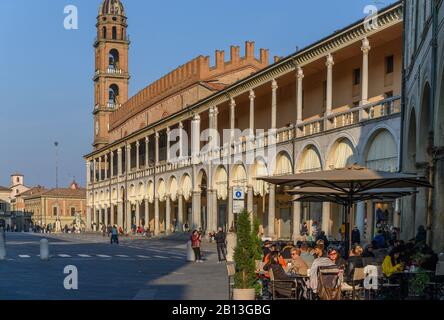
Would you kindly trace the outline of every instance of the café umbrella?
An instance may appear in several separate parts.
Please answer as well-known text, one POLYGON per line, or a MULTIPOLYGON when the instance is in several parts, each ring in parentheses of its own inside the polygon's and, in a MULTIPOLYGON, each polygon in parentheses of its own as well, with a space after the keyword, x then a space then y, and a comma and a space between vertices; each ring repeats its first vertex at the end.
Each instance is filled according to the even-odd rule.
MULTIPOLYGON (((409 190, 404 190, 410 188, 425 187, 430 188, 432 187, 426 178, 410 174, 385 172, 377 171, 355 165, 345 168, 326 171, 321 171, 273 177, 260 177, 257 179, 273 184, 285 187, 294 187, 293 192, 298 187, 302 189, 313 188, 324 188, 324 190, 317 190, 317 193, 305 193, 305 199, 312 198, 324 198, 326 202, 333 202, 340 203, 345 206, 348 221, 350 224, 350 215, 353 204, 374 198, 378 199, 378 189, 380 193, 379 197, 381 197, 381 189, 386 190, 386 198, 390 195, 388 189, 392 189, 392 194, 395 199, 408 194, 409 190), (407 194, 402 195, 403 189, 407 194), (324 191, 323 195, 320 191, 324 191), (399 197, 395 197, 398 193, 399 197)), ((348 226, 346 234, 351 242, 350 229, 348 226)))

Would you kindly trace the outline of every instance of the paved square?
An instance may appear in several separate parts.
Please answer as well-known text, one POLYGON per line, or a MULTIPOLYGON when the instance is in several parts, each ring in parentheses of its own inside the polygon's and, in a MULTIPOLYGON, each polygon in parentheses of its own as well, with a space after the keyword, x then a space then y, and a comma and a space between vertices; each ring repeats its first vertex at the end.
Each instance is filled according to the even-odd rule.
POLYGON ((217 256, 214 245, 204 244, 205 263, 199 264, 186 262, 186 240, 155 240, 121 239, 121 245, 111 245, 108 238, 93 234, 79 235, 51 235, 16 233, 7 233, 6 238, 7 259, 0 262, 0 300, 29 300, 33 299, 54 300, 73 300, 77 299, 96 300, 203 300, 223 300, 228 298, 226 272, 225 264, 217 264, 217 256), (74 265, 78 270, 79 290, 66 290, 63 283, 66 276, 63 272, 67 265, 74 265), (49 241, 51 259, 47 262, 41 262, 39 255, 39 242, 45 236, 49 241))

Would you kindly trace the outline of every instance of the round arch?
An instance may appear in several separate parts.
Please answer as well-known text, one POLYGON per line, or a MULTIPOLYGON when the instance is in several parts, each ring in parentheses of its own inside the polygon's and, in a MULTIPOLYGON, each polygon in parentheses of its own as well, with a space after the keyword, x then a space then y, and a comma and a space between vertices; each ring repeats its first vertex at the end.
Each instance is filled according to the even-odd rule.
POLYGON ((309 145, 304 148, 304 149, 301 155, 298 163, 297 170, 300 173, 318 171, 322 170, 322 163, 319 151, 318 150, 314 145, 309 145))
POLYGON ((398 150, 398 146, 394 137, 391 132, 385 129, 381 129, 378 131, 374 132, 370 139, 369 138, 368 144, 365 148, 366 151, 364 156, 365 166, 369 168, 377 171, 381 171, 394 172, 398 171, 398 157, 399 159, 398 150))
POLYGON ((430 118, 431 94, 430 84, 426 81, 423 91, 422 95, 420 111, 419 126, 417 127, 418 131, 417 137, 418 141, 417 148, 417 161, 422 162, 427 161, 427 151, 429 144, 429 135, 431 131, 430 124, 431 123, 430 118))
POLYGON ((233 166, 230 179, 230 185, 231 187, 235 186, 240 187, 247 187, 247 174, 245 168, 243 164, 240 163, 233 166))
POLYGON ((214 183, 214 190, 215 188, 217 194, 217 198, 221 200, 226 200, 228 196, 228 176, 227 171, 224 166, 219 166, 216 170, 215 174, 214 183))
POLYGON ((144 184, 143 182, 139 182, 137 192, 137 196, 139 199, 139 200, 143 199, 145 192, 144 188, 144 184))
POLYGON ((170 177, 168 185, 168 193, 170 196, 172 201, 176 201, 177 200, 178 190, 178 185, 177 180, 175 176, 171 176, 173 177, 170 177))
POLYGON ((158 182, 157 187, 157 196, 159 200, 159 201, 163 202, 165 200, 166 196, 166 185, 164 180, 162 179, 161 178, 158 182))
POLYGON ((153 203, 154 201, 154 183, 151 181, 150 180, 147 184, 146 192, 146 196, 149 203, 153 203))
POLYGON ((277 176, 292 174, 293 172, 293 167, 291 158, 289 154, 285 151, 281 151, 276 157, 276 159, 274 167, 274 175, 277 176))
POLYGON ((192 195, 192 181, 189 175, 188 174, 184 174, 181 179, 180 182, 179 192, 180 192, 186 201, 190 200, 192 195))
POLYGON ((331 145, 327 154, 326 164, 326 168, 331 170, 336 169, 340 169, 352 165, 357 162, 356 149, 352 142, 347 138, 343 137, 338 139, 331 145))
POLYGON ((268 193, 268 184, 261 180, 255 178, 260 177, 269 176, 268 168, 266 162, 263 158, 257 158, 254 164, 251 169, 252 184, 253 188, 254 195, 259 196, 266 196, 264 195, 268 193))
POLYGON ((131 199, 135 198, 136 194, 136 189, 134 184, 131 184, 129 190, 129 196, 131 199))

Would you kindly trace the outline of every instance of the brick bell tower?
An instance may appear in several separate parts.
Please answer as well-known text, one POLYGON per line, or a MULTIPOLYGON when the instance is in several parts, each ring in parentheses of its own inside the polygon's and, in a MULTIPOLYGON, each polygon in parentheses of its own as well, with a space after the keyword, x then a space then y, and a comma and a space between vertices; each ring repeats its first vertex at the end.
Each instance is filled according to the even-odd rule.
POLYGON ((94 141, 93 146, 95 150, 99 149, 108 144, 109 120, 110 113, 119 108, 128 100, 128 85, 130 77, 128 70, 128 53, 130 42, 127 33, 127 19, 125 15, 124 7, 120 0, 104 0, 100 8, 96 26, 97 28, 97 38, 94 43, 95 55, 94 94, 95 98, 94 109, 94 141))

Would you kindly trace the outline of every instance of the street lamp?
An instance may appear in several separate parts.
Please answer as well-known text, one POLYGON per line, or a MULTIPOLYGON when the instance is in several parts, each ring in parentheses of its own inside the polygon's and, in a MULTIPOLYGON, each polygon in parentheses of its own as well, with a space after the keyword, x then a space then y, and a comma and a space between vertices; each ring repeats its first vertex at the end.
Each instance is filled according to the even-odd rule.
POLYGON ((57 142, 54 142, 55 150, 55 161, 56 167, 55 165, 56 175, 56 193, 55 191, 56 199, 57 216, 56 219, 56 233, 58 230, 60 218, 59 208, 58 195, 58 150, 59 142, 55 141, 57 142))

